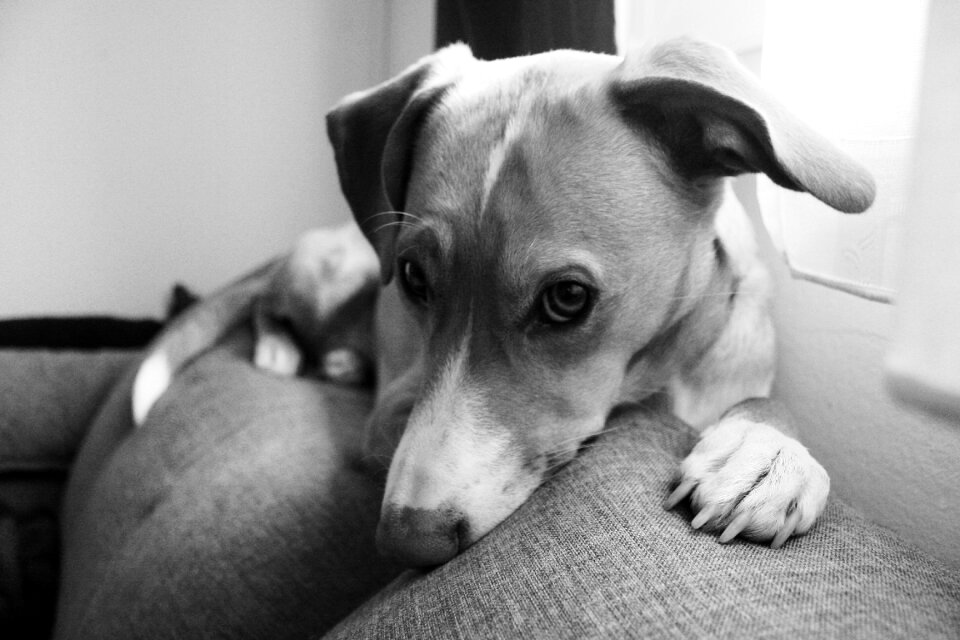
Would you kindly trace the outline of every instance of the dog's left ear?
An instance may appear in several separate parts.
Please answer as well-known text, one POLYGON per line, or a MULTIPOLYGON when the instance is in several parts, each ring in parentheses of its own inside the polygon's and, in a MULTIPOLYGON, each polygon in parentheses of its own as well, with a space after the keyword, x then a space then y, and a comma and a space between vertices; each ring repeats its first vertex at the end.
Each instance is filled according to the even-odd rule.
POLYGON ((666 149, 678 173, 692 180, 735 175, 747 172, 763 172, 780 186, 809 193, 833 208, 846 213, 861 213, 872 204, 875 194, 874 180, 864 168, 790 113, 766 92, 752 74, 740 65, 731 52, 717 46, 686 39, 670 41, 626 59, 616 70, 611 83, 611 96, 628 120, 643 127, 666 149))
POLYGON ((397 211, 403 208, 412 155, 418 132, 431 108, 438 102, 446 88, 453 83, 462 67, 474 59, 469 47, 456 43, 424 57, 394 78, 368 90, 347 95, 327 115, 327 129, 334 151, 341 187, 359 226, 378 253, 384 282, 390 280, 393 263, 393 245, 398 217, 397 211))

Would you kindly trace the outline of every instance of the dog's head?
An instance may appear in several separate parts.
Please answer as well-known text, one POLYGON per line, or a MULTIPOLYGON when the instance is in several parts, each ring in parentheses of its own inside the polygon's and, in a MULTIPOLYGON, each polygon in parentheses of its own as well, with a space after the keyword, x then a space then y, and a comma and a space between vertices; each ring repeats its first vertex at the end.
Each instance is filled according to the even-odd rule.
POLYGON ((343 189, 360 225, 380 256, 383 279, 403 301, 404 312, 414 319, 423 347, 422 385, 391 464, 378 537, 381 548, 415 566, 441 563, 481 537, 519 506, 555 467, 572 458, 585 440, 601 431, 629 371, 660 351, 651 347, 691 310, 716 275, 714 219, 722 177, 761 171, 786 188, 807 191, 840 211, 862 211, 873 201, 873 183, 864 170, 781 109, 724 50, 684 39, 626 59, 567 51, 494 62, 477 61, 463 45, 442 49, 384 85, 348 97, 327 116, 343 189))

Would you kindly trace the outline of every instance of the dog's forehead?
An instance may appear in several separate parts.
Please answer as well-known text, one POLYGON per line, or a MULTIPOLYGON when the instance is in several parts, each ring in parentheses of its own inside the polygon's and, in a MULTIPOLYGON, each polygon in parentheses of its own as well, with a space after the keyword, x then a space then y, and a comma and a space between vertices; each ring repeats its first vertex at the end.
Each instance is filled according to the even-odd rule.
POLYGON ((439 111, 456 119, 478 109, 492 114, 499 111, 508 115, 524 105, 529 99, 538 97, 549 100, 553 97, 562 96, 585 85, 601 83, 620 61, 617 57, 578 51, 563 50, 523 57, 489 61, 478 60, 468 67, 446 91, 439 111))
POLYGON ((579 52, 554 52, 525 59, 478 63, 453 85, 428 119, 418 140, 408 196, 411 212, 436 218, 441 225, 452 219, 463 219, 456 231, 472 229, 489 236, 508 228, 510 233, 496 241, 542 239, 551 228, 558 234, 586 239, 611 234, 599 239, 606 243, 619 241, 612 225, 604 224, 607 215, 623 218, 626 201, 636 208, 651 202, 650 211, 666 212, 672 208, 662 187, 662 165, 640 135, 623 120, 607 93, 610 74, 619 60, 613 57, 579 52))
MULTIPOLYGON (((478 72, 467 72, 428 117, 417 140, 406 200, 407 211, 432 230, 418 237, 436 239, 435 252, 445 281, 473 283, 486 291, 483 303, 505 308, 525 303, 546 278, 576 268, 597 275, 598 285, 624 288, 635 272, 652 270, 649 263, 685 250, 683 225, 689 221, 673 190, 664 188, 662 155, 622 119, 605 88, 618 59, 588 54, 551 56, 548 64, 478 63, 478 72), (634 270, 621 269, 624 257, 629 256, 634 270)), ((418 240, 409 228, 401 233, 400 251, 408 251, 418 240)), ((460 292, 472 291, 473 287, 459 287, 460 292)))
POLYGON ((618 62, 615 57, 574 51, 555 51, 534 56, 492 61, 476 61, 467 67, 456 82, 447 87, 442 99, 431 112, 419 133, 415 155, 413 188, 421 187, 431 206, 445 209, 444 216, 459 210, 475 210, 479 203, 480 191, 493 154, 504 147, 507 139, 519 129, 536 124, 538 116, 578 97, 599 96, 605 78, 618 62))

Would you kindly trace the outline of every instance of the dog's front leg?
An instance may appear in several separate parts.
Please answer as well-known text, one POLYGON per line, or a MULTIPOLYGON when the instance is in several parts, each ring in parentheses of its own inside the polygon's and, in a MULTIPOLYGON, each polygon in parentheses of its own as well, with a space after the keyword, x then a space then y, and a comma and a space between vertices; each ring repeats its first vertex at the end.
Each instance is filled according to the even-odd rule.
POLYGON ((825 507, 830 483, 827 472, 792 435, 788 414, 782 406, 770 399, 756 398, 741 402, 726 412, 718 422, 704 430, 698 443, 682 464, 679 484, 664 504, 669 510, 689 495, 695 514, 692 523, 693 528, 721 532, 719 541, 725 543, 738 536, 757 541, 770 541, 773 548, 781 547, 789 537, 807 532, 825 507))

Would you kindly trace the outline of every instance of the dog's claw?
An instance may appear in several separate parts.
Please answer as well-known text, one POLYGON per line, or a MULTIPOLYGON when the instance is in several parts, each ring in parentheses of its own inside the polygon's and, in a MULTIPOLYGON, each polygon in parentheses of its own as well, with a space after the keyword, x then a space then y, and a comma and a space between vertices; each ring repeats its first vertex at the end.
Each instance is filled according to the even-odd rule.
POLYGON ((829 489, 829 478, 825 471, 800 444, 774 427, 761 423, 735 418, 722 421, 707 431, 681 465, 681 481, 664 503, 669 509, 688 496, 695 515, 690 525, 695 529, 716 530, 722 544, 739 537, 769 544, 773 549, 780 548, 790 537, 804 534, 810 529, 825 506, 829 489))
POLYGON ((780 548, 793 534, 800 519, 800 514, 798 509, 796 509, 788 515, 781 529, 779 530, 771 543, 771 548, 776 549, 780 548))
POLYGON ((664 502, 663 506, 667 510, 671 510, 675 507, 692 492, 696 485, 696 481, 688 479, 680 483, 673 491, 664 502))
POLYGON ((708 505, 697 514, 691 522, 691 526, 695 529, 699 529, 714 518, 720 509, 719 505, 708 505))
POLYGON ((723 531, 719 538, 719 542, 725 544, 737 537, 749 523, 752 518, 752 513, 742 513, 733 520, 723 531))

